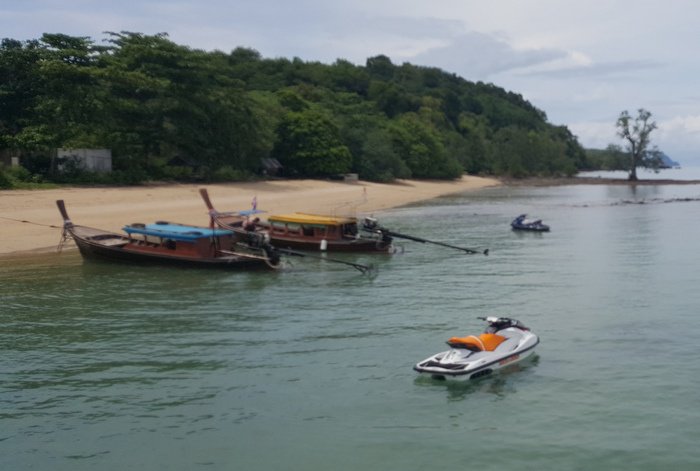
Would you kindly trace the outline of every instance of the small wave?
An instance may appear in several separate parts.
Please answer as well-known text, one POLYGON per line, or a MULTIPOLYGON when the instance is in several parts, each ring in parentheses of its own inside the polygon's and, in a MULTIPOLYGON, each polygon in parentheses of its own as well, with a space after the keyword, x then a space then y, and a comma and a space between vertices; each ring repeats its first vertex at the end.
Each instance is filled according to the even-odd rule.
POLYGON ((572 205, 572 207, 580 207, 584 208, 600 206, 616 206, 639 205, 667 204, 676 203, 696 202, 700 202, 700 197, 678 197, 674 198, 658 198, 635 200, 622 200, 605 203, 595 204, 588 204, 590 203, 572 205))
POLYGON ((667 199, 657 198, 645 200, 622 200, 617 202, 611 203, 611 206, 628 205, 656 204, 680 203, 687 202, 695 202, 700 201, 700 197, 685 197, 681 198, 669 198, 667 199))

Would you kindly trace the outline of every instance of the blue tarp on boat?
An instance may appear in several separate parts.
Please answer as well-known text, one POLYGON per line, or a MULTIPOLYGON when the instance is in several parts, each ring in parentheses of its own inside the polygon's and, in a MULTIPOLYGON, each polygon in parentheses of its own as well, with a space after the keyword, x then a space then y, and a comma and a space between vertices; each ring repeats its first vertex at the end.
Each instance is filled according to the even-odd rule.
POLYGON ((175 240, 192 241, 199 239, 219 236, 230 235, 232 231, 202 227, 165 223, 155 223, 157 224, 135 225, 124 226, 123 230, 129 234, 139 234, 147 236, 153 236, 175 240))

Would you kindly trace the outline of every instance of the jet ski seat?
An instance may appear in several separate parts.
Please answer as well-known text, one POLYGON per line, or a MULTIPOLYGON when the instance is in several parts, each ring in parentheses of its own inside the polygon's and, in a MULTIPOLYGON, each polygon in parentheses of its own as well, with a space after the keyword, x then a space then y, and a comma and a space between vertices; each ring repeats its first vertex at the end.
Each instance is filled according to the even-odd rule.
POLYGON ((497 334, 489 333, 483 333, 478 336, 471 335, 466 337, 452 337, 447 342, 450 347, 457 348, 464 348, 475 352, 484 351, 494 351, 502 342, 506 340, 506 337, 497 334))

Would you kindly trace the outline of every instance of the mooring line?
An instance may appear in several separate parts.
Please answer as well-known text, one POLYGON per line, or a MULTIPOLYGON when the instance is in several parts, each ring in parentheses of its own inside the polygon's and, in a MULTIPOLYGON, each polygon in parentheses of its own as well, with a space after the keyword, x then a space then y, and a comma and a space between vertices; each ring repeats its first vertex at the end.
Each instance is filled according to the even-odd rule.
POLYGON ((61 226, 51 225, 34 222, 33 221, 23 220, 6 217, 0 216, 0 219, 3 219, 17 222, 31 224, 45 227, 61 229, 64 228, 61 226))

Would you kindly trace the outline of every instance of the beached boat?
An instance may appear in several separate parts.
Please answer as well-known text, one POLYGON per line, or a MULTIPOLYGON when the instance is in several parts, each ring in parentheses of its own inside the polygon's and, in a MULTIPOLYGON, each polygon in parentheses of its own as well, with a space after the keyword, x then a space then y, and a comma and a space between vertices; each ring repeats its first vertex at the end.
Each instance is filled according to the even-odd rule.
POLYGON ((137 223, 124 226, 124 234, 119 234, 95 228, 73 224, 68 215, 63 200, 58 200, 57 205, 64 220, 63 231, 63 241, 72 238, 75 242, 83 257, 129 262, 166 264, 196 267, 218 267, 232 269, 276 268, 281 260, 276 253, 268 253, 263 250, 258 253, 237 251, 233 232, 228 230, 162 222, 151 224, 143 224, 137 223))
POLYGON ((363 232, 358 225, 358 219, 354 217, 331 216, 300 213, 273 215, 269 216, 266 222, 261 221, 256 215, 263 212, 256 209, 234 212, 218 212, 213 206, 205 189, 201 189, 200 193, 208 208, 213 227, 217 227, 235 232, 241 242, 246 241, 257 243, 261 238, 280 249, 292 249, 312 251, 353 252, 389 252, 393 250, 392 242, 393 238, 388 234, 363 232))
POLYGON ((300 213, 285 214, 268 216, 268 223, 264 226, 268 231, 271 243, 277 246, 294 248, 302 250, 340 251, 355 252, 388 252, 393 249, 392 244, 393 238, 385 234, 369 234, 359 230, 357 217, 340 217, 300 213))

